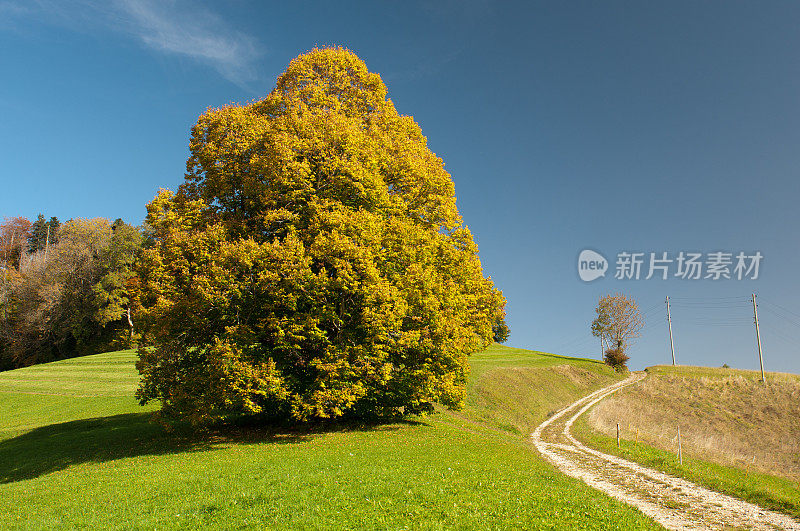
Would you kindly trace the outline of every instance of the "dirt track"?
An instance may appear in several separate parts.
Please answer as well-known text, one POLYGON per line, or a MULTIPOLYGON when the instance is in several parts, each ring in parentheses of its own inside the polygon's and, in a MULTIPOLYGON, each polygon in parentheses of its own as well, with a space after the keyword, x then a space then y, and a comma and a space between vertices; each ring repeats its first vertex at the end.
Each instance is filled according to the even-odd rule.
POLYGON ((575 420, 593 405, 614 392, 643 378, 644 374, 632 374, 628 379, 592 393, 558 412, 537 427, 532 436, 536 448, 562 471, 615 498, 636 507, 660 524, 669 529, 724 529, 732 527, 754 529, 800 529, 800 523, 788 516, 763 509, 750 503, 706 489, 690 482, 587 447, 575 439, 569 431, 575 420))

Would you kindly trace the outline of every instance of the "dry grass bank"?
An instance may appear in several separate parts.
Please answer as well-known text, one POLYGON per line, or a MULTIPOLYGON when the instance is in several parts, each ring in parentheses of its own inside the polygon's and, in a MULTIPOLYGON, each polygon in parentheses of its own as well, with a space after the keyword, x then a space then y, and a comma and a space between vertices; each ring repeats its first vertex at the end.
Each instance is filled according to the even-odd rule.
POLYGON ((640 441, 665 449, 677 450, 677 427, 680 426, 684 455, 692 455, 724 465, 731 465, 800 481, 800 376, 784 374, 768 374, 766 387, 758 379, 758 373, 728 369, 713 369, 689 367, 654 367, 649 370, 649 377, 603 401, 588 414, 589 425, 607 435, 615 435, 617 421, 625 439, 635 439, 637 431, 640 441))

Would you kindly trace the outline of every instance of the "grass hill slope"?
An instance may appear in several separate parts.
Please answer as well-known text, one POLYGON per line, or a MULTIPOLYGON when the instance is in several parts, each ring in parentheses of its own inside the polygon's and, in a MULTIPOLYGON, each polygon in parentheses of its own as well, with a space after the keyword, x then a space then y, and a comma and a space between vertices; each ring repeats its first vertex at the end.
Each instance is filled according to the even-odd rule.
POLYGON ((767 385, 761 384, 759 372, 682 366, 658 366, 648 369, 648 376, 640 382, 624 389, 595 406, 576 426, 576 434, 586 442, 598 448, 701 484, 712 489, 736 496, 759 505, 800 517, 800 375, 767 373, 767 385), (678 464, 677 456, 677 427, 680 426, 684 465, 678 464), (616 448, 616 423, 620 425, 623 442, 621 450, 616 448))
POLYGON ((441 411, 417 421, 373 426, 344 425, 318 426, 295 430, 243 428, 220 431, 199 436, 177 430, 169 433, 149 421, 150 410, 140 407, 131 396, 137 380, 133 351, 108 353, 0 373, 0 528, 100 527, 121 528, 452 528, 518 528, 651 529, 654 524, 640 513, 560 473, 541 460, 528 443, 527 430, 549 414, 586 393, 618 378, 600 363, 496 346, 473 357, 468 406, 460 413, 441 411))

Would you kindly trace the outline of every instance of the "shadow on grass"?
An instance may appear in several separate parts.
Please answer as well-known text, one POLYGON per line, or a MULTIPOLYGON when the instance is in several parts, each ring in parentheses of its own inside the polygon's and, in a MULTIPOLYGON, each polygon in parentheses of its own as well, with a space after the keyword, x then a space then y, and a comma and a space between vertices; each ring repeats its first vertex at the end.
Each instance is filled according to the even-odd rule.
POLYGON ((167 431, 162 425, 152 422, 150 413, 130 413, 99 418, 79 420, 40 427, 13 438, 0 441, 0 484, 34 478, 80 464, 105 462, 130 457, 201 451, 236 443, 250 444, 254 443, 283 444, 299 443, 329 432, 398 430, 402 425, 419 424, 414 421, 394 421, 390 423, 377 423, 353 422, 309 424, 297 426, 282 426, 250 424, 225 426, 206 432, 194 432, 186 426, 167 431))

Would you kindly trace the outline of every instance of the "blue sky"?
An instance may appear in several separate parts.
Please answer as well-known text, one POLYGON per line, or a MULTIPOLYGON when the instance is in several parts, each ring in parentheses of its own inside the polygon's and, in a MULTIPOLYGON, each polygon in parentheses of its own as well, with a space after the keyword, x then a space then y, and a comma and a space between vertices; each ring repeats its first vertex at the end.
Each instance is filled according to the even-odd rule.
POLYGON ((766 369, 800 372, 800 288, 797 283, 800 150, 800 4, 789 2, 386 2, 340 3, 231 1, 207 4, 137 0, 56 2, 0 0, 0 180, 0 216, 119 217, 136 224, 159 187, 176 188, 183 179, 190 127, 207 107, 264 97, 291 58, 318 45, 345 45, 382 76, 399 111, 414 116, 455 181, 459 209, 479 244, 483 266, 509 299, 510 345, 598 357, 600 346, 588 331, 598 296, 619 290, 635 297, 647 312, 644 334, 630 352, 634 369, 670 360, 664 297, 673 297, 673 323, 678 363, 758 367, 750 294, 757 292, 766 369), (758 280, 616 280, 613 265, 619 252, 762 252, 758 280), (577 254, 590 247, 612 261, 607 276, 586 284, 577 277, 577 254))

